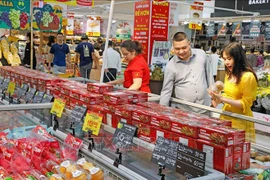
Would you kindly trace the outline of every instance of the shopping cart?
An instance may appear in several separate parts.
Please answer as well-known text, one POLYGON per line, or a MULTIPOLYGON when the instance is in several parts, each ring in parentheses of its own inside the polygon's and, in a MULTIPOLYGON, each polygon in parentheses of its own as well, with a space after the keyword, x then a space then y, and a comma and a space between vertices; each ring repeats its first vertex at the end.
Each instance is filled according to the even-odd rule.
POLYGON ((72 63, 68 64, 66 66, 66 73, 61 73, 57 74, 58 77, 67 78, 72 78, 80 76, 79 73, 79 69, 77 65, 78 64, 72 63))

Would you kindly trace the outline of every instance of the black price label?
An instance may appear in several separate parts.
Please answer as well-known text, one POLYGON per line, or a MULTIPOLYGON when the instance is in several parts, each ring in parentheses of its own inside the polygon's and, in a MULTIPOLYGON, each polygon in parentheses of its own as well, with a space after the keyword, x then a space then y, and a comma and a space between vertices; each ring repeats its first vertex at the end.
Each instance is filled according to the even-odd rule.
POLYGON ((34 88, 30 89, 29 90, 26 94, 26 98, 25 99, 27 102, 32 101, 33 98, 36 92, 36 89, 34 88))
POLYGON ((1 90, 3 91, 7 89, 9 84, 10 80, 9 78, 5 78, 2 83, 0 87, 1 90))
POLYGON ((0 84, 2 84, 4 80, 4 77, 0 77, 0 84))
POLYGON ((125 148, 127 146, 131 145, 137 129, 135 126, 132 126, 122 122, 119 122, 116 130, 114 134, 114 138, 113 145, 114 143, 117 148, 125 148))
POLYGON ((185 176, 189 179, 189 178, 193 178, 197 177, 204 176, 205 164, 206 153, 197 150, 189 147, 180 143, 177 149, 177 155, 176 168, 176 172, 177 172, 185 176))
POLYGON ((49 103, 53 101, 53 96, 48 94, 44 94, 43 98, 41 102, 44 103, 49 103))
POLYGON ((87 111, 87 107, 85 106, 81 106, 75 105, 74 109, 72 110, 71 115, 69 118, 70 118, 71 122, 78 122, 83 121, 83 117, 85 116, 87 111))
POLYGON ((20 98, 25 95, 28 90, 29 86, 26 84, 22 84, 18 91, 18 98, 20 98))
POLYGON ((176 158, 174 157, 170 157, 172 156, 165 155, 156 151, 153 151, 152 158, 151 157, 151 162, 155 163, 156 164, 160 163, 160 162, 166 165, 165 168, 167 169, 171 169, 169 170, 175 171, 176 167, 176 158))
POLYGON ((34 96, 33 101, 33 103, 40 103, 42 100, 45 93, 41 91, 37 91, 34 96))

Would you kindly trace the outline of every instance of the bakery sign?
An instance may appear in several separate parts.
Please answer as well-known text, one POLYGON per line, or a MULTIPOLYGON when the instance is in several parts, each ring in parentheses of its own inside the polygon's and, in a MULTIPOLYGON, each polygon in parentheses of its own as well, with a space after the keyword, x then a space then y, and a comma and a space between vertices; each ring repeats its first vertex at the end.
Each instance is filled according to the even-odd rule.
POLYGON ((255 5, 268 4, 269 2, 269 0, 249 0, 248 4, 251 5, 255 5))
POLYGON ((87 26, 86 31, 88 36, 100 36, 100 20, 96 20, 88 19, 87 22, 87 26))

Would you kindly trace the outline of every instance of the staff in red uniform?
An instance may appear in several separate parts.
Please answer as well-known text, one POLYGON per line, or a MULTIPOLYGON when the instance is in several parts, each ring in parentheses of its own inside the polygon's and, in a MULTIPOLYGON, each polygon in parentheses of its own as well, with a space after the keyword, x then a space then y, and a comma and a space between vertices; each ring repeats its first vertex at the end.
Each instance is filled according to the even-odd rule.
POLYGON ((121 50, 124 57, 128 62, 128 65, 124 73, 124 78, 122 79, 118 79, 114 81, 108 83, 114 85, 119 84, 123 84, 124 87, 129 89, 130 90, 138 90, 151 93, 149 83, 150 79, 150 71, 148 67, 148 65, 146 61, 142 55, 142 48, 141 44, 137 41, 126 40, 121 46, 121 50))

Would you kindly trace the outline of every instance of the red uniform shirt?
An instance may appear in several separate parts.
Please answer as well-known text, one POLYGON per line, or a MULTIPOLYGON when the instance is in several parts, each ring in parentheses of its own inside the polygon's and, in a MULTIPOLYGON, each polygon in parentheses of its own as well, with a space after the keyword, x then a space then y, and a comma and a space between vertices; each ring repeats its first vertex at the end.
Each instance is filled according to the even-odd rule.
POLYGON ((129 88, 133 83, 133 79, 136 78, 142 78, 142 84, 140 89, 138 90, 142 91, 151 93, 150 92, 149 82, 150 80, 150 73, 147 62, 145 60, 142 55, 137 55, 128 65, 124 73, 124 81, 123 85, 125 88, 129 88))

